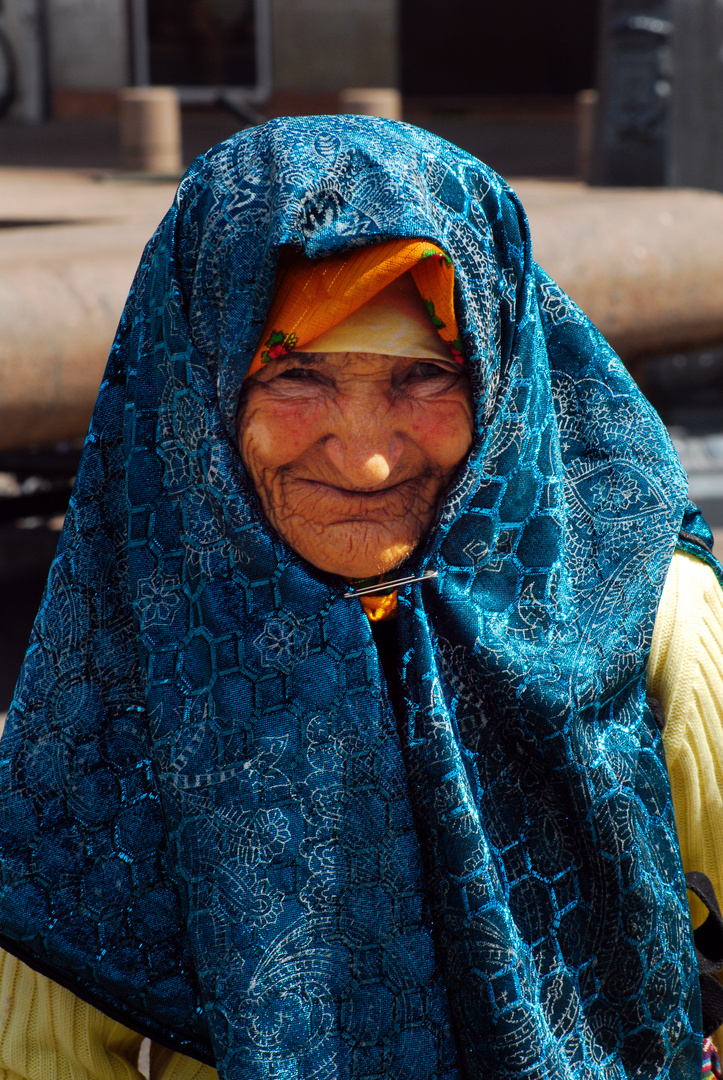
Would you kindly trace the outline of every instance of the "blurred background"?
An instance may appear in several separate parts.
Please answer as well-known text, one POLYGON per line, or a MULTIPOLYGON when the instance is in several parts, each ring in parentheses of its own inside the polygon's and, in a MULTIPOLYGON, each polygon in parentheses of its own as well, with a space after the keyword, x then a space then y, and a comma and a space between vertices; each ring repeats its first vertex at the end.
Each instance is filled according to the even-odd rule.
POLYGON ((265 118, 285 113, 339 112, 339 92, 348 87, 396 87, 402 91, 405 116, 462 142, 473 153, 494 157, 495 168, 518 175, 575 176, 574 96, 595 84, 596 0, 510 0, 503 6, 468 0, 350 0, 5 0, 0 23, 16 58, 16 94, 3 135, 2 163, 38 164, 39 139, 13 121, 53 122, 44 137, 45 164, 113 168, 121 165, 114 123, 119 87, 149 83, 182 87, 184 158, 188 162, 212 140, 227 137, 238 125, 217 99, 253 103, 265 118), (506 136, 511 124, 520 138, 506 136))
POLYGON ((443 136, 487 162, 513 184, 529 214, 536 259, 562 284, 607 336, 668 426, 690 476, 691 495, 703 508, 715 532, 723 529, 723 6, 717 0, 483 0, 101 0, 0 0, 0 714, 7 708, 69 497, 87 423, 117 320, 144 242, 168 207, 181 171, 201 152, 242 128, 284 114, 368 112, 404 119, 443 136))

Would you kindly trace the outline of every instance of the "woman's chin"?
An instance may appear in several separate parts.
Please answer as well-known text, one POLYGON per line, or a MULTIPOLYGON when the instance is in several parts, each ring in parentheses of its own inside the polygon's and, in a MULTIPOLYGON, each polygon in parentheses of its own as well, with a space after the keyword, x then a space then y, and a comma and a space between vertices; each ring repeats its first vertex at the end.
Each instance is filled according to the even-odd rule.
POLYGON ((392 571, 408 557, 417 545, 417 538, 390 538, 388 534, 381 537, 378 533, 387 531, 365 525, 361 528, 341 529, 331 527, 312 545, 293 545, 301 556, 320 570, 349 579, 375 577, 392 571))

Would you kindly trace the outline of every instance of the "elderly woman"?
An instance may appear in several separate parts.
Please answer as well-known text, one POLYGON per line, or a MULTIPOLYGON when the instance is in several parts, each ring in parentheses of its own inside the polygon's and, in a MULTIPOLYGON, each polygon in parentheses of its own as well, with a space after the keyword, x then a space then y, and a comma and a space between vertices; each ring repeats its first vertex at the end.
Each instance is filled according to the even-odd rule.
MULTIPOLYGON (((720 717, 723 608, 707 528, 687 503, 685 478, 661 425, 599 333, 532 260, 526 218, 510 189, 475 159, 421 131, 379 119, 327 118, 278 121, 243 133, 197 160, 146 252, 126 306, 92 423, 78 481, 0 749, 0 941, 4 947, 0 1077, 133 1078, 141 1033, 153 1038, 152 1076, 165 1080, 218 1075, 224 1080, 495 1080, 502 1077, 698 1079, 704 1054, 700 986, 682 866, 721 881, 720 717), (662 701, 669 779, 659 725, 662 701)), ((707 996, 705 1033, 720 1020, 707 996)))

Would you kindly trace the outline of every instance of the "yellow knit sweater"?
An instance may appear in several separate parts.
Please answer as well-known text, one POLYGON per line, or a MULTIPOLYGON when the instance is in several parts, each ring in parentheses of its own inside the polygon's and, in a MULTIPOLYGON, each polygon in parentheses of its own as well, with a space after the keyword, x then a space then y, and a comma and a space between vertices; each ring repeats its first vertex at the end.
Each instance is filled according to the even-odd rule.
MULTIPOLYGON (((675 553, 668 575, 656 619, 648 677, 648 689, 661 703, 666 719, 664 741, 684 870, 702 870, 711 879, 719 899, 723 902, 723 593, 710 567, 683 553, 675 553)), ((0 950, 0 1080, 141 1080, 137 1066, 141 1037, 86 1004, 64 989, 0 950)), ((150 1059, 150 1077, 154 1080, 217 1080, 216 1071, 179 1054, 153 1046, 150 1059)), ((705 911, 692 897, 693 924, 701 922, 705 911)))

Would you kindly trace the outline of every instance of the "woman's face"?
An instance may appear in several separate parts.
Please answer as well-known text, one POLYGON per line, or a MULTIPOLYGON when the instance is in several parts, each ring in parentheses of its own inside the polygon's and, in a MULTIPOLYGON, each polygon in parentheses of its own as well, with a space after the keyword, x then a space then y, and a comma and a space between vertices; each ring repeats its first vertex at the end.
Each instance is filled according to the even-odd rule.
POLYGON ((272 362, 246 382, 240 403, 238 425, 239 448, 270 522, 281 537, 306 560, 322 570, 350 578, 370 577, 389 571, 402 562, 426 534, 455 473, 471 446, 473 425, 472 401, 468 377, 456 362, 359 353, 297 354, 272 362))

